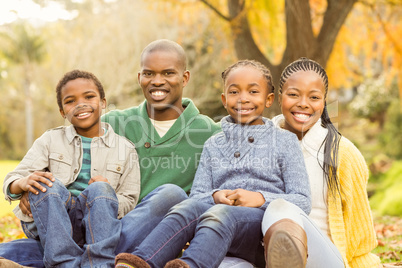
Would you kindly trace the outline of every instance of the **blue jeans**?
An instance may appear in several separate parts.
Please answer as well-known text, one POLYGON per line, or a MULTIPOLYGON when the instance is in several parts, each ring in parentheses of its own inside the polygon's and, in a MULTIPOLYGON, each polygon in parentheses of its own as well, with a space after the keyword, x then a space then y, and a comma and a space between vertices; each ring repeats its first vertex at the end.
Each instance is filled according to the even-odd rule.
MULTIPOLYGON (((132 252, 158 224, 169 210, 173 206, 188 198, 186 193, 178 186, 171 184, 167 184, 159 187, 150 193, 130 212, 121 219, 122 227, 120 241, 116 247, 115 254, 123 252, 132 252)), ((0 256, 26 266, 44 268, 43 259, 43 249, 40 242, 37 240, 29 238, 30 239, 20 239, 5 243, 0 244, 0 256)))
POLYGON ((43 260, 46 267, 113 267, 114 263, 114 250, 119 240, 121 229, 121 222, 117 219, 118 209, 118 200, 114 190, 108 183, 102 182, 95 182, 90 185, 77 197, 72 196, 65 186, 60 182, 56 180, 51 188, 46 186, 46 192, 41 192, 37 195, 29 193, 29 199, 34 222, 29 224, 24 223, 25 227, 24 230, 30 229, 32 231, 25 234, 32 239, 37 237, 28 225, 35 225, 42 246, 44 250, 44 256, 43 260))
POLYGON ((232 256, 242 258, 255 264, 260 267, 264 267, 264 254, 262 245, 261 222, 264 214, 264 210, 258 208, 240 207, 224 205, 220 204, 216 205, 207 204, 194 199, 189 199, 177 205, 169 212, 163 220, 141 244, 133 253, 148 262, 151 266, 156 268, 163 267, 168 261, 176 258, 188 241, 191 245, 185 250, 181 258, 184 261, 192 267, 205 267, 209 268, 218 267, 227 253, 232 256))

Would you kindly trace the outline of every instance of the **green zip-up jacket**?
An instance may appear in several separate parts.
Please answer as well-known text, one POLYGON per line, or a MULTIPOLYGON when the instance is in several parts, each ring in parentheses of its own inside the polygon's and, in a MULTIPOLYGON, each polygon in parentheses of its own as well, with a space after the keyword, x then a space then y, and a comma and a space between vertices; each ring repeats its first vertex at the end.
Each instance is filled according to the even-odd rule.
POLYGON ((137 107, 133 107, 123 110, 115 110, 108 113, 102 117, 102 121, 108 122, 112 126, 116 133, 126 137, 135 144, 139 159, 141 178, 141 184, 140 201, 149 193, 159 186, 169 183, 175 184, 179 186, 189 193, 200 158, 203 146, 205 141, 214 134, 221 131, 220 124, 215 122, 210 118, 201 114, 192 101, 184 98, 181 103, 185 109, 173 125, 163 137, 160 137, 148 117, 146 101, 145 101, 137 107))

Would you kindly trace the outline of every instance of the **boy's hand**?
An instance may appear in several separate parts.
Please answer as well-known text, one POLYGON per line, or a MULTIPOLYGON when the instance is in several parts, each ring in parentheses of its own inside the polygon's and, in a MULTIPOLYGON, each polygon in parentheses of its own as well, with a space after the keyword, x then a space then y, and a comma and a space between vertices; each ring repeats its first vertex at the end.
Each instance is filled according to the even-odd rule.
POLYGON ((24 192, 20 200, 19 207, 21 210, 23 214, 27 215, 32 218, 33 217, 32 214, 29 201, 29 194, 28 192, 24 192))
POLYGON ((262 206, 265 202, 265 199, 261 193, 257 192, 250 191, 242 189, 235 189, 237 190, 230 191, 227 195, 227 199, 228 199, 232 201, 234 206, 251 207, 258 207, 262 206))
POLYGON ((214 200, 215 204, 220 204, 233 205, 233 200, 228 199, 227 196, 228 193, 233 192, 230 190, 219 190, 221 191, 217 191, 212 195, 214 200))
POLYGON ((88 185, 92 184, 90 183, 101 181, 106 182, 110 184, 108 180, 102 176, 98 175, 94 177, 93 177, 89 180, 88 185))
POLYGON ((46 184, 48 187, 52 187, 52 182, 56 181, 55 180, 51 172, 49 172, 36 171, 26 177, 21 178, 16 180, 10 184, 10 193, 15 194, 20 194, 27 191, 31 192, 36 195, 39 194, 39 191, 46 192, 46 188, 41 185, 40 183, 46 184))

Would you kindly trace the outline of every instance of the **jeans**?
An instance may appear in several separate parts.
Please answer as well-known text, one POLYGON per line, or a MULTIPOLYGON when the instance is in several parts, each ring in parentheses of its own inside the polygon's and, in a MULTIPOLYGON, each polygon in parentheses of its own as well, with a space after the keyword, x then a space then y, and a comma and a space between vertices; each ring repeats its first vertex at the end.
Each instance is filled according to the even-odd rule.
MULTIPOLYGON (((44 256, 43 260, 46 267, 97 267, 101 268, 113 267, 114 263, 114 250, 119 240, 121 229, 121 222, 117 219, 118 207, 118 200, 114 190, 108 183, 102 182, 95 182, 90 185, 77 197, 72 196, 65 186, 60 182, 56 180, 51 188, 46 186, 46 192, 41 192, 37 195, 30 193, 29 198, 32 214, 34 219, 34 223, 24 223, 25 226, 35 224, 40 241, 44 251, 44 256)), ((31 232, 25 232, 28 237, 33 238, 38 237, 31 232)), ((28 227, 23 229, 35 230, 28 227)))
POLYGON ((324 267, 329 268, 341 268, 345 267, 342 257, 339 251, 327 235, 323 233, 309 217, 298 207, 293 204, 282 199, 277 199, 270 203, 266 210, 262 224, 262 231, 264 235, 271 225, 277 221, 284 218, 288 218, 293 220, 303 227, 307 236, 308 255, 306 268, 320 268, 324 267))
POLYGON ((264 210, 257 208, 239 207, 220 204, 216 205, 207 204, 194 199, 189 199, 177 205, 169 212, 163 220, 141 244, 137 247, 133 253, 149 263, 153 267, 158 268, 163 267, 168 261, 176 258, 188 241, 191 245, 184 251, 181 259, 192 267, 204 267, 209 268, 218 267, 227 253, 231 256, 242 258, 264 268, 264 255, 263 248, 261 244, 262 236, 260 229, 264 210))
MULTIPOLYGON (((171 184, 166 184, 157 188, 150 193, 130 212, 121 219, 122 226, 120 242, 116 248, 115 254, 123 252, 132 252, 136 246, 138 246, 163 218, 170 208, 175 205, 188 198, 187 195, 179 186, 171 184)), ((37 240, 29 238, 30 239, 20 239, 5 243, 0 243, 0 256, 26 266, 40 268, 44 268, 43 259, 43 249, 40 242, 37 240)))

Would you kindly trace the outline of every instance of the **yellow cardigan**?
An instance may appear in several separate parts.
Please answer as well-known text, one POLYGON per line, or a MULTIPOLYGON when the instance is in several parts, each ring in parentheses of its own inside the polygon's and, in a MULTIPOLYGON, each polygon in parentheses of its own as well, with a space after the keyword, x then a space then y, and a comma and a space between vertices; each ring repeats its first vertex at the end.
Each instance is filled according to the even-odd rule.
POLYGON ((379 257, 370 252, 377 246, 377 241, 374 229, 372 216, 367 195, 368 169, 364 159, 359 150, 347 139, 342 137, 340 142, 338 159, 339 163, 337 172, 340 181, 342 202, 338 193, 334 195, 328 192, 328 211, 329 227, 332 239, 343 257, 346 268, 375 268, 382 267, 379 257))

